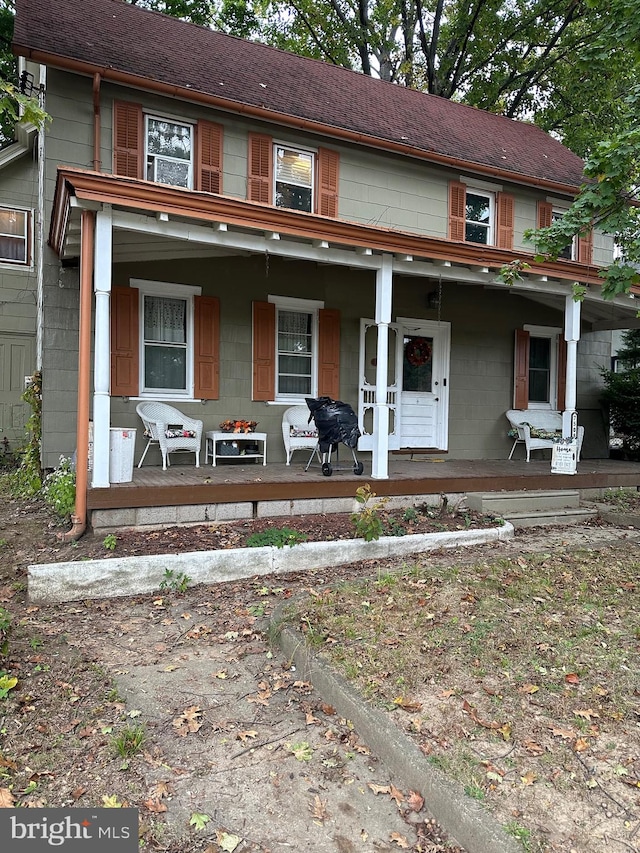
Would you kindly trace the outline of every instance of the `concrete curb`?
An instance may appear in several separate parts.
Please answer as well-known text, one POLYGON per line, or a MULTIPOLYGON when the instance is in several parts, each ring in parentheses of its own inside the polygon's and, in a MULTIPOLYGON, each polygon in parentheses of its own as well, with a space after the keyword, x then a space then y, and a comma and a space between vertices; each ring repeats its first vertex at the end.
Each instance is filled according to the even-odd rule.
POLYGON ((627 527, 640 528, 640 514, 624 513, 616 511, 611 511, 608 504, 594 503, 599 516, 602 520, 618 527, 627 527))
POLYGON ((107 557, 103 559, 30 565, 28 569, 28 598, 34 604, 56 603, 91 598, 104 598, 143 594, 159 590, 168 569, 177 578, 182 574, 188 576, 191 584, 216 583, 261 575, 316 569, 364 560, 407 556, 432 550, 460 547, 510 539, 514 536, 514 527, 508 522, 499 527, 464 531, 409 535, 402 537, 385 537, 369 542, 360 539, 305 543, 283 548, 271 547, 234 549, 132 557, 107 557))
POLYGON ((403 786, 421 793, 428 810, 449 835, 469 853, 522 853, 522 848, 479 803, 465 795, 461 787, 431 765, 416 745, 393 724, 382 711, 376 710, 322 659, 312 654, 306 646, 302 635, 282 624, 285 610, 291 610, 292 602, 277 606, 270 620, 270 638, 295 665, 300 678, 311 682, 324 701, 332 705, 340 715, 352 722, 358 734, 403 786))

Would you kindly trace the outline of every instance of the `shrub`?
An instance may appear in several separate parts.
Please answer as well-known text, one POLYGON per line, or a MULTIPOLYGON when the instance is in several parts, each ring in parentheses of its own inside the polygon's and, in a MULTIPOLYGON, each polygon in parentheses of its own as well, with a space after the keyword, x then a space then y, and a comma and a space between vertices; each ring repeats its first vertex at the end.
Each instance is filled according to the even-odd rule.
POLYGON ((619 374, 609 370, 601 370, 605 385, 603 400, 608 408, 610 424, 615 433, 622 438, 624 452, 627 458, 635 460, 640 460, 640 368, 633 368, 619 374))
POLYGON ((49 510, 62 522, 68 521, 74 511, 76 491, 75 484, 75 471, 72 464, 71 459, 61 456, 59 466, 44 478, 42 492, 45 503, 49 510))

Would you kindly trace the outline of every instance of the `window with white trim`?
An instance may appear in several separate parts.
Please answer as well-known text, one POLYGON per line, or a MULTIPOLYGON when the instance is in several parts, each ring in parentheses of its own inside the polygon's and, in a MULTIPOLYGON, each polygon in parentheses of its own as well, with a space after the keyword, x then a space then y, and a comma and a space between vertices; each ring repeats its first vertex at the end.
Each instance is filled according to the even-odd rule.
POLYGON ((309 212, 313 212, 314 206, 313 196, 314 192, 314 153, 285 145, 274 143, 274 202, 277 207, 309 212))
POLYGON ((145 118, 145 147, 146 179, 154 182, 193 189, 193 170, 194 130, 193 125, 148 114, 145 118))
POLYGON ((193 348, 194 334, 193 311, 193 297, 200 294, 201 288, 157 282, 132 281, 132 286, 139 288, 140 350, 140 396, 191 397, 193 392, 193 348))
POLYGON ((529 331, 529 370, 528 375, 529 401, 528 408, 556 409, 557 405, 558 384, 557 379, 557 363, 558 341, 560 330, 546 327, 524 326, 525 331, 529 331))
MULTIPOLYGON (((577 237, 574 237, 558 254, 558 259, 577 260, 577 237)), ((564 210, 554 208, 552 211, 551 218, 552 224, 556 223, 562 219, 566 211, 564 210)))
POLYGON ((20 265, 29 265, 31 261, 30 256, 30 238, 31 216, 30 211, 0 207, 0 263, 6 263, 20 265))
POLYGON ((465 216, 465 241, 489 245, 493 245, 493 230, 492 225, 493 221, 494 195, 490 193, 471 188, 466 191, 465 216))
POLYGON ((285 401, 317 396, 318 316, 318 310, 324 305, 320 302, 309 300, 270 297, 269 301, 276 304, 276 399, 285 401))

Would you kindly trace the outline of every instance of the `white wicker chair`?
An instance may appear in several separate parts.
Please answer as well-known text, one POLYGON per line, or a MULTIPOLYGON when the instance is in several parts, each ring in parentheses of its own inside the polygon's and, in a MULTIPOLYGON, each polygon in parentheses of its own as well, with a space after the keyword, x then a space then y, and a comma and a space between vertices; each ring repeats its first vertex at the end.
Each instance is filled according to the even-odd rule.
POLYGON ((307 406, 293 406, 284 411, 282 422, 282 432, 286 455, 286 465, 290 465, 291 457, 296 450, 317 450, 318 436, 314 421, 309 422, 310 412, 307 406))
POLYGON ((136 410, 144 425, 146 437, 148 441, 137 467, 141 467, 149 448, 153 444, 157 444, 161 450, 164 470, 170 465, 169 454, 178 451, 195 453, 195 464, 198 468, 203 428, 203 422, 186 416, 177 409, 167 404, 158 402, 142 402, 137 405, 136 410), (180 435, 172 435, 172 433, 182 431, 186 434, 180 435))

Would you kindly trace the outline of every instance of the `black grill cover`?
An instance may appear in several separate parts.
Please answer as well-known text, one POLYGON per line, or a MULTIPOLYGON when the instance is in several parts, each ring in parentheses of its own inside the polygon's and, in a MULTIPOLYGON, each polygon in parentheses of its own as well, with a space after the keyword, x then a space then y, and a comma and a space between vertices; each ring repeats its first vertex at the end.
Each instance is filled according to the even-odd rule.
POLYGON ((361 433, 358 427, 357 416, 350 405, 341 401, 335 401, 329 397, 321 397, 317 398, 306 398, 306 402, 317 428, 320 451, 324 453, 329 451, 331 446, 342 443, 351 448, 356 448, 361 433))

